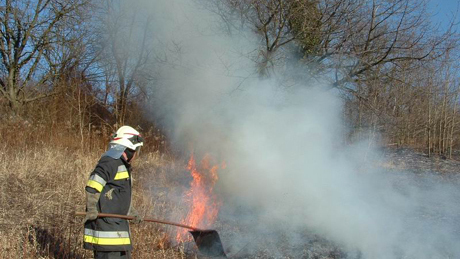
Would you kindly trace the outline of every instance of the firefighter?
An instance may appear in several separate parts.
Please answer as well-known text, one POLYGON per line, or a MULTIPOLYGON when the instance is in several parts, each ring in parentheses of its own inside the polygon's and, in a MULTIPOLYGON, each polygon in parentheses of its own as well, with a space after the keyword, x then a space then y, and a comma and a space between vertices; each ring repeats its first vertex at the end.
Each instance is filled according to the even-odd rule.
POLYGON ((103 154, 90 176, 86 186, 86 214, 84 226, 84 249, 94 250, 94 257, 98 259, 127 258, 131 258, 132 243, 129 228, 129 224, 127 220, 115 218, 97 218, 98 213, 109 213, 134 216, 135 218, 134 223, 139 223, 143 220, 131 204, 132 190, 131 161, 139 154, 140 148, 143 144, 143 139, 138 131, 129 126, 122 126, 116 133, 109 144, 109 148, 107 152, 103 154))

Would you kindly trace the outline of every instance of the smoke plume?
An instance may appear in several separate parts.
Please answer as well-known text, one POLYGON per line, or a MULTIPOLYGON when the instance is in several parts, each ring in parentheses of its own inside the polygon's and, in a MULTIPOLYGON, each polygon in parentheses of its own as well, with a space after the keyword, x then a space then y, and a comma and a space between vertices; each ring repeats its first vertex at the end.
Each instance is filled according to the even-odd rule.
POLYGON ((225 239, 226 228, 221 230, 224 246, 234 246, 236 253, 247 244, 251 247, 261 240, 272 239, 274 246, 269 248, 273 257, 284 255, 275 245, 282 239, 294 247, 304 244, 304 230, 336 243, 351 258, 460 258, 458 218, 460 197, 458 188, 428 176, 420 177, 402 173, 388 172, 378 168, 375 163, 382 162, 381 154, 371 148, 373 143, 347 144, 344 140, 347 130, 342 120, 342 103, 336 92, 329 90, 325 82, 313 80, 288 87, 279 85, 284 80, 283 71, 274 72, 270 77, 259 77, 255 62, 261 44, 251 31, 235 31, 231 34, 223 31, 220 17, 194 1, 186 0, 158 0, 142 2, 143 11, 151 12, 154 39, 151 43, 157 58, 153 72, 155 79, 151 87, 150 109, 156 120, 169 130, 175 149, 187 150, 190 144, 199 152, 209 152, 218 159, 226 161, 227 167, 221 174, 216 190, 224 202, 219 218, 237 225, 240 229, 238 238, 225 239))

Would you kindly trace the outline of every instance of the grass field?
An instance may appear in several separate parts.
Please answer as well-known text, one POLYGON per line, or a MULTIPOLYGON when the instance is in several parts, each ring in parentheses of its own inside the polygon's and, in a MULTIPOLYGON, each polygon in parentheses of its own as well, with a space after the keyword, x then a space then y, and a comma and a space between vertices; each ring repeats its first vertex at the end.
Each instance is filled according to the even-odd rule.
MULTIPOLYGON (((83 231, 82 218, 77 218, 73 215, 75 211, 84 211, 84 189, 90 173, 103 152, 105 144, 101 141, 92 147, 84 146, 80 148, 80 141, 67 136, 35 134, 21 126, 14 130, 3 128, 0 132, 4 144, 0 148, 0 177, 1 185, 0 214, 0 258, 92 258, 92 252, 82 249, 82 235, 83 231)), ((143 152, 134 165, 133 175, 134 183, 134 203, 139 212, 145 216, 179 221, 186 212, 177 200, 186 187, 186 177, 185 162, 178 162, 157 152, 143 152)), ((176 228, 150 223, 142 223, 138 225, 131 225, 134 247, 133 258, 194 258, 193 248, 182 244, 173 244, 171 236, 175 234, 176 228)))

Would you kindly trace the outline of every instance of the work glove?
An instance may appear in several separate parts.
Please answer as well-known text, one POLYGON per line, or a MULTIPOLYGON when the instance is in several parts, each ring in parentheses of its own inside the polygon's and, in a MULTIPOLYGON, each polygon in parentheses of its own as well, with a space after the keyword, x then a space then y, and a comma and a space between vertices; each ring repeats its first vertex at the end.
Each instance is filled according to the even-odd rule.
POLYGON ((94 193, 86 192, 86 215, 84 221, 84 222, 96 219, 98 215, 97 204, 99 200, 100 196, 100 193, 94 193))
POLYGON ((133 216, 134 218, 135 219, 131 221, 135 224, 138 224, 142 222, 143 221, 143 217, 139 215, 138 211, 132 206, 131 206, 128 213, 128 216, 133 216))

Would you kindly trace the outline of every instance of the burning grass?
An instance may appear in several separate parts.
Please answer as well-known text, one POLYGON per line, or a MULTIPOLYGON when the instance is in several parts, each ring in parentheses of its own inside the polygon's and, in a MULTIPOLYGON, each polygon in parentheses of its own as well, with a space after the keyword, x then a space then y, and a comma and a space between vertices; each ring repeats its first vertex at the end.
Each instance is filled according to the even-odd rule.
MULTIPOLYGON (((8 140, 0 147, 0 181, 2 181, 0 203, 0 258, 92 258, 92 252, 82 249, 82 218, 75 218, 72 213, 84 210, 84 188, 88 177, 104 149, 105 144, 94 144, 93 148, 80 148, 80 141, 65 136, 57 137, 32 136, 34 132, 19 128, 9 133, 0 129, 1 138, 8 140), (16 143, 13 138, 19 138, 16 143)), ((280 250, 286 249, 286 254, 290 254, 289 242, 276 244, 264 242, 265 238, 250 241, 243 248, 226 246, 226 240, 242 239, 240 225, 230 220, 218 220, 219 201, 212 194, 212 187, 225 165, 214 161, 209 157, 181 161, 157 152, 144 152, 134 164, 133 176, 134 182, 134 203, 140 213, 147 217, 185 223, 198 227, 224 229, 221 233, 225 248, 236 258, 280 258, 269 249, 279 245, 280 250), (202 204, 193 199, 205 195, 207 199, 198 199, 202 204)), ((197 252, 194 242, 187 239, 176 241, 178 231, 176 227, 149 223, 131 226, 134 246, 133 258, 196 258, 197 252)), ((295 249, 309 258, 334 258, 335 248, 325 252, 321 242, 316 239, 307 239, 305 247, 295 249), (307 247, 310 241, 317 247, 322 248, 317 251, 307 247)), ((296 258, 287 256, 282 258, 296 258)))
MULTIPOLYGON (((0 180, 4 183, 1 187, 0 210, 1 214, 0 229, 0 258, 92 258, 92 253, 82 248, 82 219, 73 217, 74 211, 84 211, 84 187, 88 176, 103 150, 95 150, 91 152, 72 151, 64 147, 38 146, 25 147, 17 150, 4 146, 0 151, 0 180)), ((206 170, 210 177, 219 168, 206 158, 195 164, 179 161, 164 156, 159 153, 143 153, 140 159, 134 163, 134 203, 139 211, 147 217, 183 222, 193 225, 202 223, 188 220, 200 215, 207 223, 201 227, 216 227, 227 230, 226 238, 238 238, 238 230, 231 226, 231 222, 214 221, 217 216, 217 210, 212 211, 209 217, 194 210, 192 193, 198 177, 198 171, 206 170)), ((175 241, 178 229, 170 226, 148 223, 131 226, 134 246, 133 258, 196 258, 196 248, 193 242, 188 239, 179 242, 175 241)), ((256 242, 248 246, 259 245, 258 252, 250 256, 246 251, 234 250, 235 258, 277 258, 269 250, 265 251, 263 245, 256 242)), ((208 181, 216 181, 212 177, 208 181)), ((266 244, 268 248, 274 244, 266 244)), ((306 251, 311 254, 311 250, 306 251)))
MULTIPOLYGON (((212 163, 212 159, 209 154, 205 155, 199 164, 197 164, 193 152, 188 162, 187 169, 193 178, 190 184, 190 189, 186 191, 184 197, 187 204, 190 208, 185 219, 182 222, 187 225, 202 229, 210 228, 213 225, 217 218, 221 204, 218 198, 213 192, 214 186, 218 179, 218 170, 224 167, 212 163)), ((178 229, 176 236, 176 241, 180 243, 184 241, 191 241, 191 238, 186 229, 178 229)))

